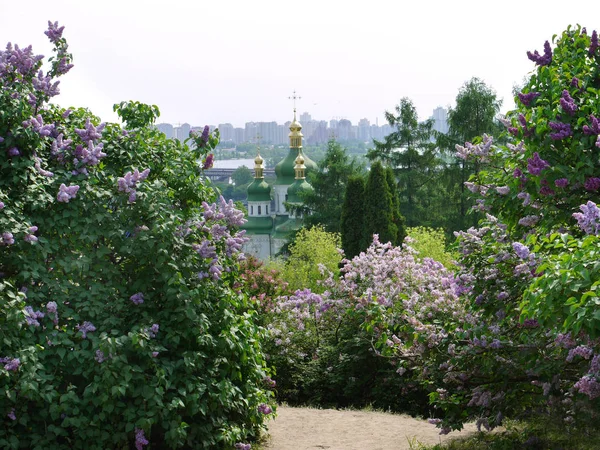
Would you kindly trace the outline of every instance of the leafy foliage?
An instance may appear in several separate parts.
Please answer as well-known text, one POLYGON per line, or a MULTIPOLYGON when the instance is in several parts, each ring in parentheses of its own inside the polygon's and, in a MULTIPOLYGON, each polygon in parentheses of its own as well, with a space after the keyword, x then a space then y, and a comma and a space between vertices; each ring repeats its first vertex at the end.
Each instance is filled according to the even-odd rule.
POLYGON ((342 207, 340 223, 342 247, 345 253, 346 257, 350 259, 357 255, 363 250, 364 232, 366 213, 365 180, 363 176, 355 176, 349 178, 347 187, 342 207))
POLYGON ((244 216, 207 186, 196 161, 207 157, 218 141, 218 135, 194 136, 195 152, 150 126, 159 113, 156 107, 127 101, 115 107, 128 129, 101 122, 85 109, 65 110, 46 102, 58 93, 55 78, 70 69, 70 55, 58 24, 51 24, 47 33, 57 52, 47 76, 40 72, 42 59, 16 46, 0 53, 0 231, 2 235, 0 258, 0 447, 10 449, 79 449, 136 448, 232 448, 236 442, 256 437, 269 410, 269 391, 265 388, 266 364, 260 347, 261 331, 253 321, 254 312, 245 295, 236 289, 242 235, 237 230, 244 216))

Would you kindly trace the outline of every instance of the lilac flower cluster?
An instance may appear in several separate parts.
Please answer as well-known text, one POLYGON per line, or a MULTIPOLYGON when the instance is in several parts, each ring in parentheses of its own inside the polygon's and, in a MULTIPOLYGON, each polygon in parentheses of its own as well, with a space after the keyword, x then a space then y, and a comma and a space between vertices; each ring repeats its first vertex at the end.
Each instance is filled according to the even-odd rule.
POLYGON ((590 118, 591 126, 585 125, 582 127, 584 134, 589 135, 600 135, 600 125, 599 121, 594 115, 590 115, 590 118))
POLYGON ((527 120, 523 114, 518 114, 518 119, 519 123, 523 129, 523 134, 526 138, 530 136, 534 133, 535 129, 536 128, 529 128, 527 124, 527 120))
POLYGON ((584 188, 588 191, 593 192, 598 191, 600 188, 600 177, 590 177, 585 180, 584 184, 584 188))
POLYGON ((51 135, 55 130, 55 124, 45 124, 42 117, 39 113, 37 116, 23 122, 22 124, 24 128, 32 127, 34 131, 38 133, 42 137, 47 137, 51 135))
POLYGON ((599 46, 598 39, 598 35, 596 30, 593 30, 593 34, 592 32, 590 47, 588 52, 590 57, 596 56, 595 55, 596 51, 599 46))
POLYGON ((96 127, 92 124, 89 118, 87 118, 84 129, 75 129, 76 134, 77 134, 85 144, 91 141, 95 142, 101 138, 102 134, 101 134, 105 127, 107 123, 102 123, 96 127))
POLYGON ((517 95, 519 99, 524 106, 531 106, 532 103, 534 99, 538 97, 541 94, 538 92, 533 92, 527 93, 525 94, 520 92, 517 95))
POLYGON ((26 242, 32 243, 38 241, 38 238, 33 234, 37 232, 38 228, 37 226, 32 226, 28 228, 28 233, 26 233, 23 239, 26 242))
POLYGON ((570 362, 572 362, 575 356, 579 356, 587 360, 593 355, 593 350, 589 347, 584 345, 580 345, 570 350, 569 351, 565 361, 570 362))
POLYGON ((202 169, 205 170, 207 170, 213 167, 214 159, 214 155, 211 153, 206 156, 202 169))
POLYGON ((70 200, 75 198, 77 193, 80 188, 78 185, 69 186, 67 187, 64 183, 60 185, 59 192, 57 195, 57 201, 62 202, 69 203, 70 200))
POLYGON ((38 327, 40 326, 38 319, 42 319, 45 315, 43 312, 39 311, 34 311, 32 307, 30 306, 26 306, 25 309, 25 317, 28 325, 38 327))
POLYGON ((65 151, 68 150, 72 141, 71 139, 64 140, 61 132, 54 141, 53 139, 51 146, 50 151, 51 156, 57 159, 57 161, 64 164, 65 160, 65 151))
POLYGON ((135 437, 136 435, 135 444, 136 450, 143 450, 143 447, 148 445, 150 443, 149 442, 145 436, 144 430, 142 429, 136 428, 135 431, 135 437))
POLYGON ((574 388, 578 390, 578 392, 587 395, 591 399, 595 398, 600 397, 600 383, 598 383, 595 377, 589 375, 585 375, 579 380, 575 383, 574 388))
POLYGON ((464 160, 465 160, 471 157, 475 157, 483 161, 486 160, 489 155, 490 151, 493 141, 492 137, 484 133, 482 143, 474 145, 470 142, 466 142, 464 146, 456 145, 456 156, 464 160))
POLYGON ((564 188, 568 186, 569 182, 567 178, 558 178, 560 179, 556 179, 554 183, 556 187, 564 188))
POLYGON ((5 51, 0 51, 0 78, 5 78, 9 75, 16 74, 23 76, 33 75, 41 63, 39 62, 43 59, 43 55, 33 55, 32 46, 21 49, 16 44, 13 49, 12 43, 8 43, 5 51))
POLYGON ((540 216, 534 215, 529 215, 520 219, 518 223, 523 226, 530 227, 534 227, 540 219, 540 216))
POLYGON ((200 147, 203 148, 208 144, 210 129, 208 125, 206 125, 203 130, 200 140, 200 147))
POLYGON ((11 408, 11 410, 7 415, 11 420, 16 421, 15 408, 11 408))
POLYGON ((143 293, 139 292, 135 294, 133 294, 130 298, 130 299, 135 305, 139 305, 144 303, 144 298, 143 293))
POLYGON ((62 34, 65 27, 63 26, 59 28, 58 23, 57 21, 53 23, 50 21, 48 21, 48 30, 44 32, 49 39, 53 44, 57 44, 60 39, 62 38, 62 34))
POLYGON ((3 234, 2 232, 2 240, 0 243, 0 245, 13 245, 15 241, 14 242, 14 237, 12 233, 8 232, 4 232, 3 234))
POLYGON ((556 140, 560 140, 568 138, 572 135, 572 130, 570 124, 559 122, 551 122, 547 123, 551 129, 555 131, 555 133, 550 133, 551 139, 556 140))
POLYGON ((530 254, 530 250, 527 246, 523 244, 518 242, 514 242, 512 245, 513 249, 517 255, 520 259, 525 260, 529 259, 530 254))
POLYGON ((527 51, 527 55, 530 60, 541 66, 545 66, 549 65, 552 61, 552 53, 549 42, 547 40, 544 44, 544 54, 540 55, 536 49, 532 54, 530 51, 527 51))
POLYGON ((587 204, 580 206, 581 213, 578 212, 573 214, 573 216, 577 221, 579 226, 586 234, 591 235, 595 235, 600 236, 600 209, 593 201, 588 201, 587 204))
POLYGON ((271 407, 266 404, 263 403, 258 406, 258 411, 263 414, 266 415, 273 413, 271 407))
POLYGON ((543 170, 550 167, 550 164, 546 161, 540 158, 538 152, 534 152, 533 157, 527 160, 528 163, 527 168, 529 173, 536 176, 540 175, 543 170))
POLYGON ((99 349, 95 351, 95 360, 99 363, 100 363, 104 362, 106 358, 105 357, 104 352, 99 349))
POLYGON ((151 329, 146 329, 143 331, 147 332, 150 338, 155 338, 157 335, 159 331, 159 324, 154 324, 149 328, 151 329))
POLYGON ((87 337, 87 333, 88 333, 96 331, 96 327, 90 322, 88 321, 84 321, 84 323, 80 325, 78 324, 76 327, 77 331, 78 329, 82 334, 82 336, 85 340, 87 337))
POLYGON ((136 187, 137 189, 137 183, 147 178, 150 172, 149 168, 144 170, 141 174, 137 168, 133 173, 129 171, 122 177, 118 178, 118 190, 122 192, 129 193, 128 203, 132 203, 135 202, 137 194, 136 187))
POLYGON ((499 186, 501 187, 496 187, 496 192, 501 195, 506 195, 510 193, 510 187, 506 186, 499 186))
POLYGON ((42 160, 34 154, 34 158, 35 162, 34 167, 39 174, 45 177, 49 178, 54 176, 54 173, 46 170, 41 167, 42 160))
POLYGON ((251 450, 251 444, 240 443, 236 443, 234 447, 235 447, 236 450, 251 450))
POLYGON ((39 92, 47 96, 47 97, 51 97, 59 95, 60 91, 58 87, 60 81, 51 82, 54 80, 48 74, 46 77, 41 69, 36 76, 32 80, 32 84, 35 89, 39 92))
POLYGON ((555 191, 549 186, 548 180, 544 179, 542 180, 541 181, 541 186, 539 191, 541 195, 546 196, 554 195, 555 191))
POLYGON ((88 174, 87 170, 85 166, 94 166, 98 164, 100 160, 107 155, 103 151, 103 142, 95 146, 93 140, 89 140, 87 149, 78 144, 73 154, 74 157, 73 162, 77 169, 72 173, 75 175, 79 173, 88 174))
POLYGON ((19 358, 15 358, 3 357, 5 358, 0 358, 0 364, 4 364, 3 368, 7 371, 17 371, 20 365, 20 360, 19 358))
POLYGON ((562 95, 559 102, 563 110, 564 111, 571 116, 574 115, 578 108, 574 101, 574 99, 570 96, 569 92, 565 89, 564 91, 563 89, 562 95))

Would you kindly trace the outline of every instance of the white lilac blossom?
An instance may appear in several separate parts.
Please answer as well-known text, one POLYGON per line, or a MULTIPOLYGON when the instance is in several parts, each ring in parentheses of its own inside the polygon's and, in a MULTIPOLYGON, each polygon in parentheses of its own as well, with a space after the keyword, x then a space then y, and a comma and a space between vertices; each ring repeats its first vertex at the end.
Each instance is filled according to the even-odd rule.
POLYGON ((78 191, 80 187, 78 185, 68 186, 67 187, 64 183, 60 185, 59 192, 57 195, 57 201, 60 202, 69 203, 70 200, 75 198, 78 191))

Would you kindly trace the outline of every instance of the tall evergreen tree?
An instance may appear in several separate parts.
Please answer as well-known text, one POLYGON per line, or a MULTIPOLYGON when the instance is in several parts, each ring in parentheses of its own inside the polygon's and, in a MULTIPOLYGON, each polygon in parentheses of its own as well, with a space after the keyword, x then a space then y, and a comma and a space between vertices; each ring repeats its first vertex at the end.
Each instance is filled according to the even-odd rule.
POLYGON ((375 161, 371 167, 367 181, 365 191, 365 231, 363 245, 365 248, 369 246, 372 240, 373 234, 378 234, 381 242, 391 242, 395 244, 397 240, 398 232, 397 226, 394 223, 393 198, 386 177, 386 171, 380 161, 375 161))
POLYGON ((348 181, 341 212, 341 217, 340 224, 342 245, 347 259, 351 259, 365 249, 363 246, 364 239, 365 209, 365 178, 362 176, 351 176, 348 181))
POLYGON ((372 160, 380 158, 391 166, 397 176, 400 192, 401 210, 408 226, 414 226, 428 224, 434 217, 436 210, 431 208, 431 192, 427 189, 427 185, 436 179, 439 168, 439 161, 436 156, 435 145, 431 142, 433 119, 419 124, 417 111, 411 100, 404 97, 395 108, 395 113, 385 111, 386 120, 395 130, 385 138, 383 142, 374 140, 375 147, 368 152, 367 157, 372 160))
POLYGON ((392 168, 388 166, 386 169, 386 179, 392 198, 392 211, 393 219, 392 219, 397 231, 394 245, 401 245, 406 236, 406 232, 404 222, 404 218, 401 213, 400 206, 400 202, 396 180, 392 168))
POLYGON ((461 87, 456 98, 456 106, 450 109, 448 114, 449 134, 438 136, 437 143, 442 150, 446 152, 445 160, 446 166, 443 176, 443 181, 447 195, 445 205, 447 221, 445 229, 450 232, 467 228, 477 223, 478 215, 467 216, 473 203, 469 198, 471 193, 465 188, 464 182, 468 180, 471 174, 477 173, 481 168, 454 156, 455 145, 463 145, 467 142, 473 142, 484 134, 497 135, 502 131, 497 118, 502 101, 498 99, 495 91, 478 78, 473 77, 461 87))

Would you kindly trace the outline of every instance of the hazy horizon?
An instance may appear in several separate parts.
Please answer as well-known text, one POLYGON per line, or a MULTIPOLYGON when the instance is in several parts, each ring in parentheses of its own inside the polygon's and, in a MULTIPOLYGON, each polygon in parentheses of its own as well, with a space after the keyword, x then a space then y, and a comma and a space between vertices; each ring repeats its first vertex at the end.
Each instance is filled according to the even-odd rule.
POLYGON ((503 101, 502 112, 513 108, 511 88, 533 70, 534 64, 527 59, 526 51, 542 50, 544 41, 578 22, 592 30, 595 24, 582 22, 595 3, 584 1, 569 9, 556 2, 518 2, 513 0, 482 6, 482 2, 464 0, 452 2, 441 1, 404 5, 399 2, 376 0, 353 7, 349 2, 309 0, 293 4, 271 0, 206 2, 108 1, 97 7, 71 0, 15 2, 0 0, 0 46, 10 41, 23 47, 32 44, 35 53, 51 56, 51 46, 44 34, 48 20, 59 21, 74 57, 75 68, 60 80, 61 95, 55 101, 63 106, 86 106, 105 120, 117 120, 111 105, 128 99, 158 105, 162 114, 158 122, 196 125, 229 123, 242 128, 247 121, 284 123, 292 118, 293 103, 289 98, 295 89, 302 98, 297 103, 298 114, 309 112, 315 120, 350 119, 354 125, 362 118, 384 125, 384 111, 393 109, 402 97, 408 97, 415 103, 421 120, 428 118, 436 107, 452 106, 461 85, 472 77, 479 77, 495 90, 503 101))

